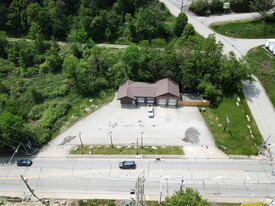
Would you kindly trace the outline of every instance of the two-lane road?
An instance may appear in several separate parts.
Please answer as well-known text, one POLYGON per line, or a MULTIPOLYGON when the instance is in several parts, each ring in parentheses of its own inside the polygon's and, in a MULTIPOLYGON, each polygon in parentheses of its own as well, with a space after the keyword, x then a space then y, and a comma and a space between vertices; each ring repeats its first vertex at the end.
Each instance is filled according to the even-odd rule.
POLYGON ((21 179, 19 175, 23 175, 27 180, 32 189, 39 194, 45 194, 47 193, 58 194, 61 198, 63 194, 74 193, 74 195, 83 194, 88 198, 96 194, 107 195, 123 195, 130 198, 130 190, 135 189, 135 185, 138 175, 145 171, 145 194, 149 200, 151 195, 159 196, 161 190, 163 195, 172 194, 175 190, 179 190, 182 179, 186 187, 191 187, 199 190, 202 195, 211 196, 261 197, 266 198, 275 197, 275 176, 272 175, 273 165, 264 160, 243 160, 221 159, 186 159, 170 160, 140 159, 136 160, 137 166, 137 170, 119 170, 118 163, 123 160, 115 159, 70 158, 35 158, 31 167, 17 167, 16 164, 7 165, 7 160, 2 159, 0 166, 0 193, 8 192, 17 194, 21 194, 28 191, 21 179))

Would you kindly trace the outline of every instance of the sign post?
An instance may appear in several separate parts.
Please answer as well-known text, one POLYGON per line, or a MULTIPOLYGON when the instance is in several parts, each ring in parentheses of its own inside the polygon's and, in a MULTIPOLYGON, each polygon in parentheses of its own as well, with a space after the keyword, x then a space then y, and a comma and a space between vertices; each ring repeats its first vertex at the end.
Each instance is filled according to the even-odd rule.
POLYGON ((224 14, 228 13, 227 12, 227 11, 230 7, 230 3, 229 2, 226 2, 223 4, 224 14))
POLYGON ((226 117, 226 121, 225 125, 223 129, 223 133, 224 132, 227 126, 230 122, 228 117, 226 117))

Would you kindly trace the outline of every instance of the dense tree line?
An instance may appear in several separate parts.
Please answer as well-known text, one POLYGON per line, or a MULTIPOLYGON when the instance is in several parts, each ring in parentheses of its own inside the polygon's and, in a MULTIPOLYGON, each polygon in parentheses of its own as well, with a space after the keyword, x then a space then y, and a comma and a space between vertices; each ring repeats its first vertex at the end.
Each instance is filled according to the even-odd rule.
POLYGON ((157 0, 129 0, 125 1, 121 0, 66 0, 15 0, 11 1, 1 1, 0 6, 0 30, 8 31, 12 35, 22 35, 33 34, 38 31, 45 37, 49 39, 53 36, 58 39, 65 39, 69 36, 85 42, 90 38, 94 41, 129 41, 138 42, 143 39, 153 39, 158 37, 165 38, 170 38, 172 35, 172 26, 168 18, 172 18, 165 6, 157 0))

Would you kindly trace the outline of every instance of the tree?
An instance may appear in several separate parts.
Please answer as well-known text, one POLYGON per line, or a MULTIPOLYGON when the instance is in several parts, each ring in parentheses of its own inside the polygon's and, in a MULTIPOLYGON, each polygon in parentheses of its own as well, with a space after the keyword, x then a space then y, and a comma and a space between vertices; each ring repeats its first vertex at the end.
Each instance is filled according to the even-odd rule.
POLYGON ((181 12, 176 19, 175 25, 174 28, 174 32, 176 36, 180 37, 184 29, 188 22, 188 18, 186 14, 183 12, 181 12))
POLYGON ((170 197, 166 197, 165 200, 164 205, 167 206, 181 206, 185 205, 192 206, 204 206, 208 205, 207 201, 203 199, 202 198, 199 193, 199 192, 191 188, 186 188, 186 190, 183 190, 177 191, 170 197))
POLYGON ((273 0, 252 0, 249 5, 251 9, 259 13, 263 17, 261 18, 265 18, 267 16, 267 12, 273 9, 274 7, 275 9, 275 1, 273 0))
POLYGON ((5 52, 5 48, 8 44, 7 37, 5 33, 1 31, 0 32, 0 56, 1 58, 5 58, 6 57, 5 52))
POLYGON ((4 142, 9 145, 16 147, 22 138, 19 137, 23 136, 18 133, 18 132, 23 126, 23 119, 19 116, 15 115, 10 112, 5 110, 6 111, 1 112, 0 115, 0 140, 1 144, 0 145, 0 149, 2 145, 2 149, 4 146, 2 143, 4 142))
POLYGON ((183 36, 186 40, 189 36, 195 36, 195 30, 192 24, 187 24, 184 28, 182 34, 182 38, 183 36))
POLYGON ((206 0, 192 0, 192 2, 189 6, 189 10, 193 12, 198 15, 204 16, 207 12, 209 8, 209 2, 206 0))

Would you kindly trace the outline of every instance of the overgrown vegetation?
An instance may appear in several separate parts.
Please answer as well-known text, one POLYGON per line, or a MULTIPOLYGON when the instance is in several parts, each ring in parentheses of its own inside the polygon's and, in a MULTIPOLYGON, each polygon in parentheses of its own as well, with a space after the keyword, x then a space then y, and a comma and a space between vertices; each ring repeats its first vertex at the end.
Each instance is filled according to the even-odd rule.
POLYGON ((259 147, 262 142, 262 138, 255 123, 245 100, 241 94, 237 95, 226 95, 223 101, 218 108, 206 108, 206 111, 201 113, 207 125, 214 137, 215 143, 217 147, 227 154, 254 155, 258 152, 259 147), (226 118, 227 116, 230 122, 224 130, 226 122, 226 118), (249 122, 246 116, 247 114, 250 120, 249 122), (238 102, 238 95, 240 99, 240 102, 238 102), (240 105, 238 107, 236 102, 240 105))
POLYGON ((84 145, 83 149, 81 145, 78 145, 78 150, 74 151, 75 150, 71 151, 71 154, 81 154, 102 155, 106 155, 121 154, 136 155, 138 151, 138 154, 147 155, 184 155, 184 152, 180 146, 155 146, 155 148, 152 146, 142 146, 144 147, 139 146, 139 148, 137 152, 135 145, 125 146, 120 146, 114 145, 113 148, 109 145, 84 145))
POLYGON ((183 13, 176 18, 171 16, 164 5, 155 0, 142 0, 124 1, 120 0, 104 1, 96 1, 52 0, 38 1, 34 0, 18 1, 0 2, 0 7, 9 9, 1 9, 1 28, 6 30, 10 34, 12 30, 22 35, 28 35, 32 40, 7 41, 6 32, 0 32, 0 142, 1 150, 15 149, 21 141, 27 148, 40 147, 51 139, 66 123, 92 111, 112 98, 111 92, 118 88, 119 84, 128 79, 135 81, 153 82, 168 77, 179 83, 181 91, 199 92, 205 97, 211 100, 213 105, 217 105, 222 102, 223 94, 230 92, 241 91, 242 81, 251 79, 252 71, 248 68, 243 60, 238 61, 233 53, 222 55, 222 44, 216 43, 214 35, 205 38, 195 34, 194 27, 188 23, 187 16, 183 13), (124 50, 98 48, 93 41, 108 41, 139 42, 131 45, 124 50), (55 39, 68 38, 68 44, 59 47, 55 39))
POLYGON ((249 39, 249 38, 253 39, 262 38, 275 38, 275 22, 268 22, 261 20, 248 20, 244 21, 238 21, 222 23, 215 23, 210 25, 210 29, 211 28, 218 33, 222 34, 223 35, 235 38, 244 38, 249 39))
POLYGON ((254 11, 260 13, 263 20, 271 21, 275 22, 275 14, 274 10, 271 14, 268 14, 268 11, 272 11, 273 8, 275 8, 275 4, 273 0, 228 0, 230 1, 222 0, 213 0, 209 1, 205 0, 192 0, 191 4, 189 6, 189 10, 195 13, 196 14, 201 16, 213 14, 222 13, 224 12, 223 5, 226 1, 230 3, 230 7, 228 12, 241 12, 239 13, 250 12, 254 11))
POLYGON ((274 91, 275 85, 275 56, 271 54, 268 50, 265 49, 261 46, 258 47, 253 49, 248 52, 247 56, 247 60, 249 64, 253 69, 254 70, 254 74, 258 77, 264 87, 266 92, 267 92, 270 99, 273 105, 274 108, 275 106, 275 89, 274 91))

